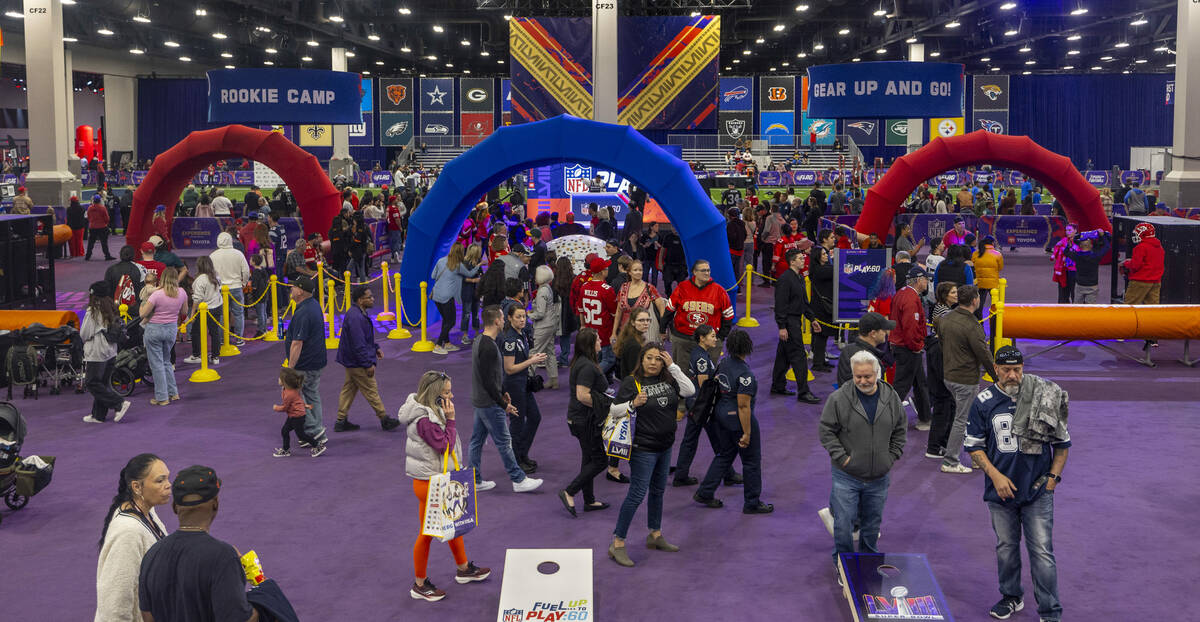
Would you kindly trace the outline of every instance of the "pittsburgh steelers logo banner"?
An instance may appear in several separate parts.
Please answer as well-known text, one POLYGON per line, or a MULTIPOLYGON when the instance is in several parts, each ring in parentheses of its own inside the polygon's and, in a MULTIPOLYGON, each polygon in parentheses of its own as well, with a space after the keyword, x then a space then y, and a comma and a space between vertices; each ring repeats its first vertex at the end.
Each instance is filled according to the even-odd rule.
POLYGON ((931 118, 929 136, 931 140, 938 137, 951 137, 964 134, 964 117, 951 117, 946 118, 931 118))
POLYGON ((460 78, 459 83, 459 107, 462 112, 493 112, 495 107, 494 96, 494 80, 490 78, 460 78))
POLYGON ((510 23, 510 61, 512 121, 516 123, 544 120, 565 113, 584 119, 593 118, 592 83, 592 47, 591 20, 587 18, 513 18, 510 23))
POLYGON ((712 129, 716 121, 718 81, 718 55, 721 41, 719 16, 707 15, 691 17, 633 17, 620 19, 618 34, 618 123, 630 125, 637 129, 712 129))
POLYGON ((759 107, 761 111, 795 111, 795 95, 796 81, 794 76, 764 76, 759 79, 759 107))
POLYGON ((837 118, 881 116, 917 118, 962 116, 964 112, 964 81, 963 65, 955 63, 933 63, 902 61, 885 61, 813 66, 808 69, 808 113, 814 117, 837 118))
POLYGON ((398 78, 394 79, 379 79, 379 108, 381 112, 412 112, 414 108, 413 103, 414 97, 413 80, 409 78, 398 78))

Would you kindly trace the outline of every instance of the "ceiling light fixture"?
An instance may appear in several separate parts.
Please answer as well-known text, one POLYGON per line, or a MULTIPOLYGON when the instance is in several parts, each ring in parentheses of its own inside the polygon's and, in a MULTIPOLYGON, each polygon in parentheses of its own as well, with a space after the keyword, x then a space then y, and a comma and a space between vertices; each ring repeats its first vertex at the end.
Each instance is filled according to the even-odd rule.
POLYGON ((223 67, 226 69, 233 69, 237 68, 235 66, 231 64, 228 64, 223 67))
POLYGON ((1172 62, 1165 65, 1168 68, 1172 68, 1176 67, 1176 63, 1172 62))
POLYGON ((69 36, 64 36, 62 41, 69 43, 77 42, 78 40, 77 38, 69 36))
POLYGON ((1010 10, 1016 8, 1017 4, 1014 2, 1006 2, 999 6, 1000 10, 1010 10))
POLYGON ((264 65, 269 66, 273 66, 274 64, 274 62, 270 60, 264 60, 263 63, 264 65))
POLYGON ((1162 53, 1170 51, 1168 47, 1164 45, 1155 48, 1154 51, 1162 53))
POLYGON ((434 24, 432 27, 433 32, 438 33, 443 33, 444 31, 444 27, 438 24, 434 24))
POLYGON ((1063 70, 1070 70, 1074 69, 1074 66, 1070 65, 1068 65, 1063 67, 1063 70))
POLYGON ((1143 14, 1129 24, 1132 26, 1138 26, 1147 25, 1148 21, 1143 14))
POLYGON ((399 14, 404 15, 410 15, 412 12, 410 8, 406 7, 399 7, 398 10, 399 14))
POLYGON ((139 13, 132 18, 133 21, 140 23, 151 23, 151 19, 147 15, 139 13))
POLYGON ((371 41, 378 41, 382 38, 377 34, 373 32, 369 34, 368 34, 367 38, 371 41))
POLYGON ((1148 60, 1146 59, 1136 59, 1134 62, 1137 64, 1143 64, 1148 62, 1148 60))
POLYGON ((818 41, 814 43, 813 49, 816 51, 823 50, 825 46, 824 46, 822 42, 818 41))
POLYGON ((61 4, 66 6, 67 5, 74 5, 76 4, 76 0, 61 0, 61 4))
POLYGON ((941 53, 940 50, 935 50, 929 54, 932 57, 940 57, 941 53))
POLYGON ((914 44, 918 42, 918 38, 916 36, 912 36, 907 39, 906 38, 906 43, 910 44, 914 44))
POLYGON ((860 62, 861 60, 861 58, 857 57, 851 58, 852 62, 860 62))
POLYGON ((1122 48, 1129 47, 1130 44, 1126 41, 1122 41, 1117 43, 1113 46, 1116 48, 1122 48))
POLYGON ((788 61, 784 61, 780 64, 785 67, 790 66, 790 62, 788 61))
POLYGON ((992 58, 988 57, 983 57, 979 60, 982 62, 990 62, 992 58))
POLYGON ((102 27, 97 30, 97 33, 106 36, 112 36, 115 32, 106 27, 102 27))
POLYGON ((466 47, 470 46, 471 42, 467 39, 464 39, 460 41, 460 45, 466 47))
POLYGON ((226 39, 227 35, 222 32, 218 31, 216 31, 211 34, 212 38, 220 40, 226 39))
POLYGON ((1102 67, 1100 66, 1094 66, 1090 68, 1093 71, 1098 71, 1102 69, 1102 67))
POLYGON ((773 72, 778 70, 777 69, 776 67, 770 67, 768 70, 773 72))
POLYGON ((482 50, 480 53, 480 56, 486 57, 490 56, 490 52, 486 50, 482 50))
POLYGON ((227 52, 221 52, 220 55, 223 58, 230 59, 228 58, 233 58, 233 54, 229 52, 225 51, 227 52))
POLYGON ((756 44, 761 44, 765 43, 765 39, 764 38, 760 36, 755 41, 756 44))
POLYGON ((1122 71, 1122 74, 1130 74, 1131 72, 1127 69, 1122 71))
POLYGON ((181 62, 189 62, 193 59, 187 56, 181 56, 177 59, 181 62))
POLYGON ((957 28, 961 25, 959 21, 956 19, 953 20, 945 24, 945 27, 950 29, 957 28))
POLYGON ((179 43, 172 40, 167 40, 164 42, 164 46, 171 48, 176 48, 181 47, 179 43))
POLYGON ((732 63, 737 64, 741 62, 741 60, 739 59, 734 59, 732 62, 732 63))
POLYGON ((336 23, 340 23, 344 22, 344 18, 343 18, 339 15, 331 15, 328 19, 332 22, 336 23))
POLYGON ((348 58, 353 58, 356 56, 355 52, 349 50, 345 52, 345 56, 348 58))
POLYGON ((143 49, 137 48, 130 48, 129 53, 136 55, 141 55, 145 53, 143 49))
POLYGON ((1088 9, 1080 4, 1075 9, 1070 12, 1070 15, 1075 16, 1085 15, 1088 11, 1088 9))
POLYGON ((804 3, 800 3, 795 7, 795 11, 799 12, 803 12, 808 10, 809 9, 809 5, 804 3))
POLYGON ((747 56, 752 54, 751 50, 747 49, 746 49, 742 51, 743 56, 744 55, 747 56))
POLYGON ((876 50, 876 54, 886 54, 887 52, 886 48, 880 48, 876 50))
POLYGON ((1076 33, 1069 36, 1067 38, 1068 41, 1077 41, 1081 39, 1082 37, 1081 35, 1076 33))
POLYGON ((318 47, 319 43, 315 40, 314 39, 310 39, 305 43, 310 47, 318 47))
POLYGON ((691 17, 697 17, 701 15, 702 14, 698 11, 693 11, 688 15, 691 17))
POLYGON ((269 47, 264 50, 266 54, 271 54, 273 55, 278 53, 278 49, 271 47, 269 47))
POLYGON ((1027 45, 1023 45, 1018 51, 1021 53, 1027 53, 1033 50, 1027 45))
POLYGON ((379 66, 382 66, 386 63, 382 60, 378 60, 374 62, 376 63, 375 64, 379 66))
POLYGON ((990 71, 1000 71, 1000 67, 992 67, 991 66, 990 71))
POLYGON ((1006 36, 1015 36, 1019 34, 1019 28, 1011 27, 1003 33, 1006 36))
POLYGON ((300 60, 303 62, 312 62, 313 58, 309 56, 305 55, 306 56, 302 56, 300 60))
POLYGON ((805 58, 807 57, 807 53, 802 51, 802 52, 797 53, 797 58, 805 58))
POLYGON ((271 33, 271 28, 265 26, 259 25, 261 26, 256 26, 254 30, 257 32, 267 33, 271 33))
POLYGON ((428 60, 432 61, 436 61, 437 59, 436 55, 427 55, 425 58, 428 60))
POLYGON ((1079 50, 1070 50, 1066 53, 1069 55, 1078 55, 1082 52, 1079 50))
POLYGON ((452 68, 454 67, 453 63, 448 62, 444 65, 448 68, 452 68))
POLYGON ((784 31, 786 27, 784 24, 780 23, 781 24, 777 24, 773 27, 773 31, 778 32, 784 31))
POLYGON ((403 53, 411 53, 412 50, 407 45, 400 47, 400 51, 403 53))
POLYGON ((1102 62, 1103 61, 1112 61, 1114 57, 1110 55, 1106 55, 1101 57, 1102 62))
POLYGON ((369 70, 365 70, 361 72, 364 75, 371 75, 371 73, 369 70))
POLYGON ((468 69, 464 69, 463 72, 465 74, 469 74, 472 72, 468 69))
POLYGON ((207 10, 202 7, 198 6, 194 11, 194 15, 202 17, 207 15, 207 10))
POLYGON ((509 21, 514 17, 510 14, 505 14, 503 17, 505 21, 509 21))
POLYGON ((1028 65, 1032 65, 1036 64, 1036 60, 1032 59, 1025 61, 1025 64, 1028 65))
POLYGON ((846 26, 845 26, 840 29, 839 28, 838 34, 842 36, 848 35, 850 32, 850 28, 846 26))

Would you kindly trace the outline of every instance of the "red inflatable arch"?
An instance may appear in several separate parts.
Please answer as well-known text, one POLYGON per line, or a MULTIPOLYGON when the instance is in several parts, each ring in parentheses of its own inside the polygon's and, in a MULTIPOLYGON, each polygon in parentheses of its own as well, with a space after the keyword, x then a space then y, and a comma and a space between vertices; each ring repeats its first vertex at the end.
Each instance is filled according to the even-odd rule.
POLYGON ((262 163, 278 172, 295 197, 304 223, 305 234, 328 231, 334 216, 341 207, 340 194, 316 158, 290 141, 281 133, 250 128, 242 125, 231 125, 219 128, 192 132, 181 141, 155 158, 146 178, 135 191, 126 234, 127 243, 136 247, 152 234, 151 219, 156 205, 166 205, 169 220, 173 218, 173 210, 186 186, 202 168, 217 160, 240 157, 262 163))
POLYGON ((1062 204, 1069 219, 1079 225, 1082 230, 1103 229, 1111 232, 1111 224, 1104 213, 1098 190, 1085 180, 1066 157, 1054 153, 1036 144, 1028 136, 1006 136, 979 130, 966 135, 948 138, 938 137, 920 149, 897 159, 887 172, 868 192, 862 213, 854 229, 861 234, 877 233, 881 239, 886 239, 893 220, 904 200, 922 183, 947 170, 972 165, 991 164, 1018 170, 1040 181, 1062 204))

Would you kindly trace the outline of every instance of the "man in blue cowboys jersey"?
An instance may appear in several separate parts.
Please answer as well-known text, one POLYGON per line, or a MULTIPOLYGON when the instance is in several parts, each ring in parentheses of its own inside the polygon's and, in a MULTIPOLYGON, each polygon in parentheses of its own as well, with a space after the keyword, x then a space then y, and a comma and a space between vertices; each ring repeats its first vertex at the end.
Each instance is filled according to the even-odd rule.
POLYGON ((977 395, 970 409, 965 444, 975 465, 986 473, 984 500, 988 504, 997 541, 998 574, 1002 598, 989 612, 994 619, 1006 619, 1025 606, 1022 599, 1020 539, 1024 533, 1040 620, 1058 622, 1062 612, 1057 592, 1057 573, 1052 541, 1054 490, 1061 481, 1071 442, 1066 427, 1066 394, 1054 383, 1023 372, 1023 356, 1017 348, 1005 345, 995 355, 997 382, 977 395), (1044 436, 1038 424, 1046 416, 1051 428, 1044 436))

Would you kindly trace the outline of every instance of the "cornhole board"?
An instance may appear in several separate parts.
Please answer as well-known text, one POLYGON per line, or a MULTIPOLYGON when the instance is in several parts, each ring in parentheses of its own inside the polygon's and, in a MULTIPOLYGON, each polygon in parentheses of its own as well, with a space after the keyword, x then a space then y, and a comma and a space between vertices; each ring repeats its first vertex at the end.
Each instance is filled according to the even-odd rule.
POLYGON ((530 621, 549 622, 590 621, 594 619, 593 587, 593 553, 591 549, 507 549, 497 622, 521 622, 530 621))
POLYGON ((953 621, 944 596, 932 572, 925 556, 921 554, 890 554, 842 553, 838 555, 839 571, 843 580, 843 593, 847 600, 855 622, 864 622, 888 620, 907 621, 953 621))

